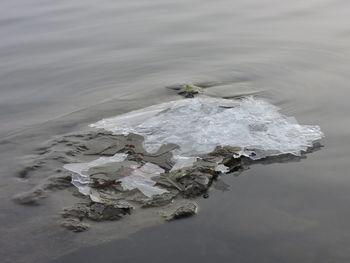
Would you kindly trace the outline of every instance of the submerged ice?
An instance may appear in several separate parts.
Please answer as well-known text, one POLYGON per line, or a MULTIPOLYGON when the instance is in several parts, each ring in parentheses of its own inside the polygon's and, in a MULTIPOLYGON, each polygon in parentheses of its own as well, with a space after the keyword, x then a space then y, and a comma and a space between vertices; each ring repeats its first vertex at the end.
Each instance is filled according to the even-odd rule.
POLYGON ((179 100, 156 105, 114 117, 105 119, 91 125, 90 127, 101 128, 116 134, 125 134, 134 133, 144 137, 144 148, 151 153, 155 153, 163 144, 177 144, 180 148, 174 152, 176 159, 186 158, 213 151, 216 146, 233 146, 242 148, 241 155, 248 156, 253 159, 258 159, 274 155, 287 154, 300 155, 302 151, 306 151, 308 147, 312 147, 313 143, 323 137, 320 127, 315 125, 301 125, 292 117, 285 116, 277 111, 280 109, 264 100, 249 97, 241 100, 231 100, 211 98, 199 98, 179 100))
POLYGON ((145 196, 150 197, 154 195, 161 194, 168 192, 167 190, 159 188, 160 187, 155 186, 156 182, 151 179, 153 177, 159 175, 165 171, 157 165, 151 163, 147 163, 138 169, 134 169, 130 176, 127 176, 119 180, 119 181, 124 189, 127 190, 139 189, 145 196))
MULTIPOLYGON (((120 182, 124 190, 130 190, 137 189, 141 191, 146 197, 151 197, 154 195, 166 193, 167 191, 154 185, 157 183, 150 178, 159 175, 165 170, 156 165, 151 163, 147 163, 140 167, 133 165, 129 167, 132 171, 131 174, 115 182, 120 182)), ((85 163, 76 163, 68 164, 64 165, 64 168, 72 172, 73 172, 72 179, 72 184, 77 187, 80 193, 90 196, 93 201, 98 201, 98 198, 90 186, 91 182, 91 179, 88 173, 89 169, 94 167, 103 165, 108 163, 117 162, 121 162, 125 160, 128 155, 123 153, 118 153, 113 156, 109 157, 101 157, 93 161, 85 163)))
POLYGON ((73 172, 72 179, 72 184, 78 188, 79 192, 85 195, 90 195, 91 193, 91 189, 89 185, 90 183, 90 178, 88 174, 89 169, 93 167, 99 166, 107 163, 124 161, 127 156, 127 154, 122 153, 118 153, 113 156, 109 157, 101 157, 93 161, 85 163, 73 163, 64 165, 64 168, 72 172, 73 172))

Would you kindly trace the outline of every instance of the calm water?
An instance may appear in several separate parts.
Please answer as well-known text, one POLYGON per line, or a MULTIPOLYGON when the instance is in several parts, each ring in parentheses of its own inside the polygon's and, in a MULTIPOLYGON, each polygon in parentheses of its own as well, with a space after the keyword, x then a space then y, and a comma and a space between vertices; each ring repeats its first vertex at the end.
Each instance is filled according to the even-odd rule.
MULTIPOLYGON (((48 262, 55 259, 59 262, 104 262, 277 262, 350 262, 350 182, 349 167, 350 147, 349 89, 350 55, 350 2, 346 0, 297 0, 291 1, 269 0, 223 0, 219 1, 199 0, 136 0, 132 1, 110 0, 93 1, 89 0, 2 0, 0 4, 0 136, 1 142, 0 225, 0 254, 4 262, 48 262), (223 177, 224 181, 230 186, 228 191, 212 190, 209 199, 200 200, 201 210, 197 217, 187 220, 143 229, 123 239, 110 238, 93 243, 95 231, 77 235, 58 235, 53 231, 56 212, 60 210, 64 198, 59 194, 44 206, 33 208, 20 207, 11 202, 10 197, 16 192, 31 189, 38 181, 21 182, 14 178, 13 172, 23 158, 38 143, 65 132, 82 129, 88 123, 129 110, 176 98, 163 87, 179 82, 205 81, 207 80, 228 81, 229 84, 211 89, 211 93, 218 96, 254 92, 281 107, 283 113, 294 116, 303 124, 319 124, 326 135, 323 149, 310 155, 301 162, 255 166, 238 177, 223 177)), ((116 225, 115 236, 120 231, 116 225)))

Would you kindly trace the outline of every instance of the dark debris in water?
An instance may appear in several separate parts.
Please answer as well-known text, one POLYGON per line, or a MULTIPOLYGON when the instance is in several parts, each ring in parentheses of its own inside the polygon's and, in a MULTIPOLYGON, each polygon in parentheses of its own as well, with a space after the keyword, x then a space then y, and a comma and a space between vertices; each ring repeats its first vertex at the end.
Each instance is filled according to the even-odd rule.
POLYGON ((198 205, 194 203, 185 203, 187 204, 183 204, 177 207, 176 210, 169 214, 166 218, 167 221, 171 221, 176 219, 180 219, 190 217, 194 215, 196 215, 198 209, 198 205))
POLYGON ((54 191, 70 188, 74 195, 82 201, 71 207, 63 209, 61 226, 75 232, 80 232, 90 228, 86 221, 105 221, 118 220, 131 214, 134 209, 151 209, 155 207, 162 208, 167 215, 166 219, 170 220, 196 215, 198 205, 192 202, 179 206, 177 205, 187 199, 194 199, 201 196, 205 198, 209 197, 208 190, 213 184, 217 189, 227 190, 228 186, 217 181, 222 172, 217 169, 218 164, 227 166, 227 174, 238 174, 256 162, 263 163, 297 161, 304 157, 297 157, 289 155, 263 159, 265 160, 253 161, 245 157, 237 158, 233 156, 241 149, 237 147, 217 147, 213 152, 201 155, 192 166, 172 171, 173 164, 171 151, 175 149, 177 145, 165 145, 152 155, 143 149, 143 139, 140 135, 131 134, 126 136, 120 135, 114 135, 108 132, 101 132, 92 131, 84 133, 70 134, 47 142, 45 146, 39 148, 29 164, 18 172, 18 176, 29 180, 33 177, 43 178, 41 183, 30 191, 16 195, 13 200, 24 205, 40 205, 54 191), (123 189, 118 180, 131 174, 130 167, 143 165, 147 163, 151 163, 163 168, 164 172, 152 178, 156 186, 166 190, 166 193, 155 195, 151 198, 146 196, 137 189, 129 190, 123 189), (121 162, 114 162, 90 168, 88 172, 91 179, 90 183, 91 191, 90 198, 79 193, 77 189, 71 184, 71 173, 61 167, 65 164, 72 163, 89 162, 101 156, 112 156, 118 153, 127 153, 127 158, 121 162))
POLYGON ((181 95, 186 98, 192 98, 196 95, 202 93, 203 93, 203 91, 201 87, 195 85, 185 84, 176 84, 178 85, 169 86, 166 88, 173 90, 174 90, 178 93, 177 94, 181 95))
POLYGON ((125 202, 118 202, 102 203, 91 202, 87 203, 81 203, 77 204, 72 207, 63 209, 62 216, 64 218, 61 224, 65 228, 74 232, 81 232, 88 229, 89 225, 84 222, 83 219, 88 219, 94 221, 113 221, 118 220, 125 216, 130 214, 133 208, 131 205, 125 202))

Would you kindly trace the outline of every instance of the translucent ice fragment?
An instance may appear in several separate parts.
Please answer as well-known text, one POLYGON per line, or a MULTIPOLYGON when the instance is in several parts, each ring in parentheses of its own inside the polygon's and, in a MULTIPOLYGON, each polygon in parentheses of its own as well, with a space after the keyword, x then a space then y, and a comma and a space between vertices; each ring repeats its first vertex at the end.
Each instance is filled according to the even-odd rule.
POLYGON ((175 163, 171 170, 172 171, 188 167, 192 167, 194 163, 197 159, 197 157, 185 157, 177 155, 173 157, 174 163, 175 163))
POLYGON ((215 169, 215 171, 223 173, 228 173, 229 171, 229 167, 226 166, 222 164, 219 164, 215 169))
POLYGON ((145 196, 150 197, 154 195, 161 194, 168 192, 167 190, 155 186, 156 182, 151 179, 153 177, 159 175, 165 171, 158 166, 154 164, 150 163, 146 163, 146 164, 139 168, 134 170, 130 175, 123 178, 119 180, 119 181, 124 189, 127 190, 139 189, 145 196))
POLYGON ((76 163, 68 164, 64 165, 64 168, 72 172, 73 172, 72 177, 72 184, 78 188, 79 192, 85 195, 89 195, 91 194, 91 190, 89 185, 90 183, 90 178, 88 174, 88 170, 92 167, 103 165, 107 163, 114 162, 119 162, 124 161, 127 156, 127 154, 122 153, 118 153, 113 156, 109 157, 101 157, 93 161, 85 163, 76 163))

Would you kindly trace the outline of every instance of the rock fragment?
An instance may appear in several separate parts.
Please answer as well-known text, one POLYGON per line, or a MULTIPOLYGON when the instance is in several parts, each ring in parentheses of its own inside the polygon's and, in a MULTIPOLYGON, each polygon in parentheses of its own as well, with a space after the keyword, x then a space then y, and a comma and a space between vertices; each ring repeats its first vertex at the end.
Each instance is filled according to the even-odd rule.
POLYGON ((66 218, 61 222, 61 226, 67 229, 68 230, 75 232, 82 232, 88 229, 89 227, 89 225, 83 222, 77 218, 66 218))
POLYGON ((180 206, 172 213, 166 217, 166 220, 169 221, 177 219, 185 218, 190 217, 196 214, 198 209, 197 205, 193 203, 188 203, 180 206))
POLYGON ((109 220, 110 221, 117 220, 123 217, 123 216, 131 214, 133 207, 125 202, 119 202, 103 203, 91 202, 89 203, 76 204, 74 207, 64 209, 62 215, 63 218, 76 218, 80 220, 87 218, 96 221, 105 221, 109 220))
POLYGON ((133 207, 125 202, 115 202, 107 204, 98 203, 94 202, 86 203, 75 204, 73 207, 64 209, 62 213, 63 220, 60 225, 65 228, 74 232, 79 232, 84 231, 88 229, 88 225, 82 221, 85 219, 89 219, 95 221, 111 221, 118 220, 127 215, 131 214, 133 207))
POLYGON ((195 85, 183 84, 179 84, 175 85, 169 86, 166 88, 171 89, 177 91, 177 94, 184 96, 186 98, 192 98, 196 95, 203 92, 201 87, 195 85))
POLYGON ((142 207, 146 208, 151 207, 158 207, 167 205, 172 203, 177 194, 177 192, 172 192, 174 193, 165 193, 161 195, 152 196, 154 197, 151 199, 145 200, 142 205, 142 207))
POLYGON ((109 204, 93 203, 89 208, 87 212, 86 217, 92 220, 97 221, 109 221, 118 220, 122 218, 123 216, 128 215, 130 214, 133 207, 126 203, 113 203, 109 204))

